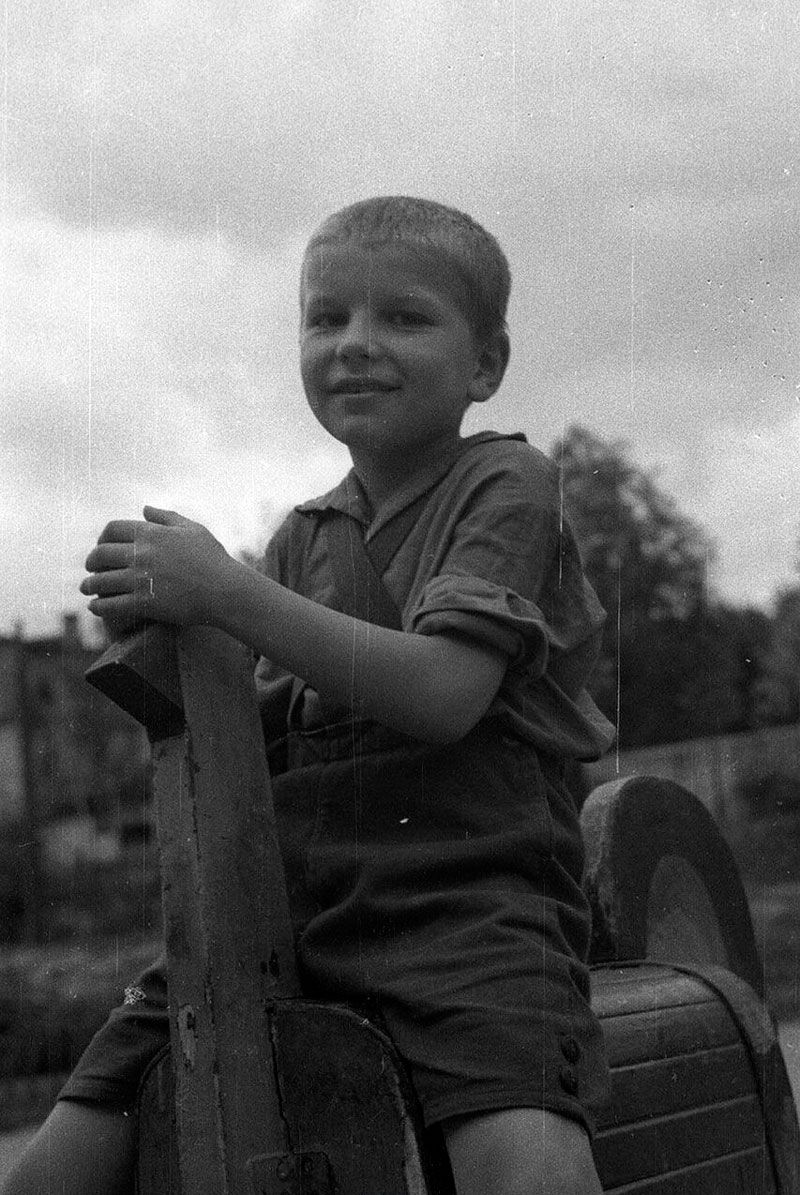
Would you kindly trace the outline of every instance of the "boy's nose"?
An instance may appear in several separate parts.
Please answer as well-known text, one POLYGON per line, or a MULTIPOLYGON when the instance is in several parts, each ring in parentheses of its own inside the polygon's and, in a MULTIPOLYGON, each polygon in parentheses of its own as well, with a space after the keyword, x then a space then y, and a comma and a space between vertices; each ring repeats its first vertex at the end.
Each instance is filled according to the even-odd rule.
POLYGON ((338 341, 337 348, 339 355, 343 357, 362 356, 370 356, 373 351, 373 331, 369 313, 354 313, 342 328, 338 341))

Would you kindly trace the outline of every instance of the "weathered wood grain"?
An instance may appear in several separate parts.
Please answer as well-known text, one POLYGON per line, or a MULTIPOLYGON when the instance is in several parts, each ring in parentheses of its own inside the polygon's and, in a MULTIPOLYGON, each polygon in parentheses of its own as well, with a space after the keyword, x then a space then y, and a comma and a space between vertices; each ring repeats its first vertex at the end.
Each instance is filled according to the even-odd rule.
MULTIPOLYGON (((176 651, 161 628, 149 628, 126 652, 117 648, 93 680, 146 724, 153 739, 170 973, 172 1051, 151 1066, 140 1093, 139 1195, 366 1195, 452 1195, 452 1182, 440 1142, 422 1132, 402 1065, 388 1040, 353 1010, 302 1000, 295 973, 290 924, 247 653, 214 632, 198 629, 180 634, 176 651)), ((593 1147, 605 1191, 625 1195, 795 1195, 800 1189, 800 1133, 773 1027, 759 998, 761 974, 744 896, 730 855, 705 812, 684 789, 650 777, 607 784, 586 803, 583 818, 589 861, 587 883, 595 918, 593 1004, 603 1026, 612 1073, 612 1097, 593 1147)))
POLYGON ((593 909, 593 957, 596 963, 644 959, 720 965, 740 976, 763 998, 763 976, 746 899, 731 852, 708 812, 689 792, 668 781, 646 776, 635 776, 603 784, 590 795, 582 810, 581 821, 587 851, 585 886, 593 909))
POLYGON ((612 1098, 599 1126, 593 1150, 605 1191, 643 1195, 695 1195, 696 1191, 717 1195, 792 1195, 800 1189, 800 1136, 788 1081, 772 1023, 761 1001, 744 981, 718 966, 646 964, 621 967, 597 967, 593 972, 594 1005, 602 1023, 612 1069, 612 1098))
POLYGON ((299 995, 292 933, 262 737, 254 696, 251 655, 240 645, 212 628, 190 628, 172 637, 161 628, 147 628, 93 669, 92 682, 145 721, 153 744, 154 785, 162 871, 165 931, 169 965, 170 1029, 175 1080, 177 1146, 182 1195, 252 1195, 252 1159, 289 1149, 277 1084, 270 1034, 264 1033, 266 1008, 275 1000, 299 995))
MULTIPOLYGON (((284 1190, 293 1194, 314 1189, 325 1195, 455 1195, 441 1141, 424 1140, 413 1095, 396 1052, 386 1037, 350 1008, 302 1001, 279 1001, 269 1009, 264 1028, 275 1049, 281 1106, 287 1129, 287 1144, 283 1157, 264 1151, 253 1190, 272 1195, 284 1190), (304 1155, 312 1155, 323 1172, 321 1185, 309 1182, 306 1187, 279 1181, 279 1167, 291 1178, 290 1163, 304 1155)), ((140 1104, 139 1195, 178 1195, 174 1183, 178 1169, 171 1073, 168 1057, 162 1056, 151 1068, 143 1084, 140 1104)))

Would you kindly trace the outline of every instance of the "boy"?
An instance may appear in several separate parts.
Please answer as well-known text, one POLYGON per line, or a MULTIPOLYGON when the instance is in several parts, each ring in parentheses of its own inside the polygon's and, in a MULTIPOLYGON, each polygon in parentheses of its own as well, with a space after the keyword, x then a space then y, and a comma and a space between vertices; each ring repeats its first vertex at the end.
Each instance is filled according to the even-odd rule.
MULTIPOLYGON (((145 521, 109 523, 87 561, 90 610, 119 630, 146 619, 217 625, 261 655, 257 676, 266 709, 286 695, 280 760, 273 750, 274 794, 305 987, 310 996, 372 1003, 409 1066, 427 1123, 442 1126, 459 1195, 586 1194, 600 1191, 586 1132, 606 1079, 599 1031, 588 1004, 588 912, 580 889, 582 854, 575 810, 562 781, 566 759, 597 757, 608 744, 611 732, 583 689, 598 645, 602 615, 561 518, 555 469, 518 437, 460 437, 466 408, 489 399, 501 384, 508 358, 505 313, 511 281, 498 243, 467 216, 429 201, 392 196, 358 203, 327 219, 308 245, 302 271, 300 359, 306 398, 318 421, 349 449, 354 469, 328 496, 295 509, 270 543, 262 575, 233 560, 206 529, 171 512, 145 507, 145 521), (345 516, 370 553, 393 527, 403 532, 380 567, 382 616, 344 598, 330 525, 345 516)), ((134 1130, 128 1112, 143 1063, 166 1038, 164 976, 157 967, 140 982, 142 1000, 116 1012, 90 1046, 7 1194, 45 1192, 55 1156, 64 1192, 129 1190, 134 1130)))

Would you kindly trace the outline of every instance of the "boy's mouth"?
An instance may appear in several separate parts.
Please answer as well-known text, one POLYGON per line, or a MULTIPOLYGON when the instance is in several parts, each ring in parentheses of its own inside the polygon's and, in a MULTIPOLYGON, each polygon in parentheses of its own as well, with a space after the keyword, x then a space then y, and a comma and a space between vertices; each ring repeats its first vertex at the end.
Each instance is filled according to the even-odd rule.
POLYGON ((389 392, 398 388, 394 384, 374 378, 363 376, 340 379, 328 386, 328 394, 358 394, 380 392, 389 392))

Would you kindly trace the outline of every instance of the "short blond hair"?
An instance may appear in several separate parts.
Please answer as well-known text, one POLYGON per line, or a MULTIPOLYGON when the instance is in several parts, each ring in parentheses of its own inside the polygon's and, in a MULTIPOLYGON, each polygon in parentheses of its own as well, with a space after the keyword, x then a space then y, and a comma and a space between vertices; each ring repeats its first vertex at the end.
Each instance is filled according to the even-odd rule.
POLYGON ((465 315, 477 340, 483 342, 506 330, 506 315, 511 283, 508 262, 496 239, 466 213, 431 200, 406 196, 380 196, 356 202, 334 213, 325 220, 310 239, 306 254, 316 245, 354 241, 374 247, 390 244, 399 244, 423 250, 427 258, 440 256, 443 268, 455 270, 463 285, 465 315))

